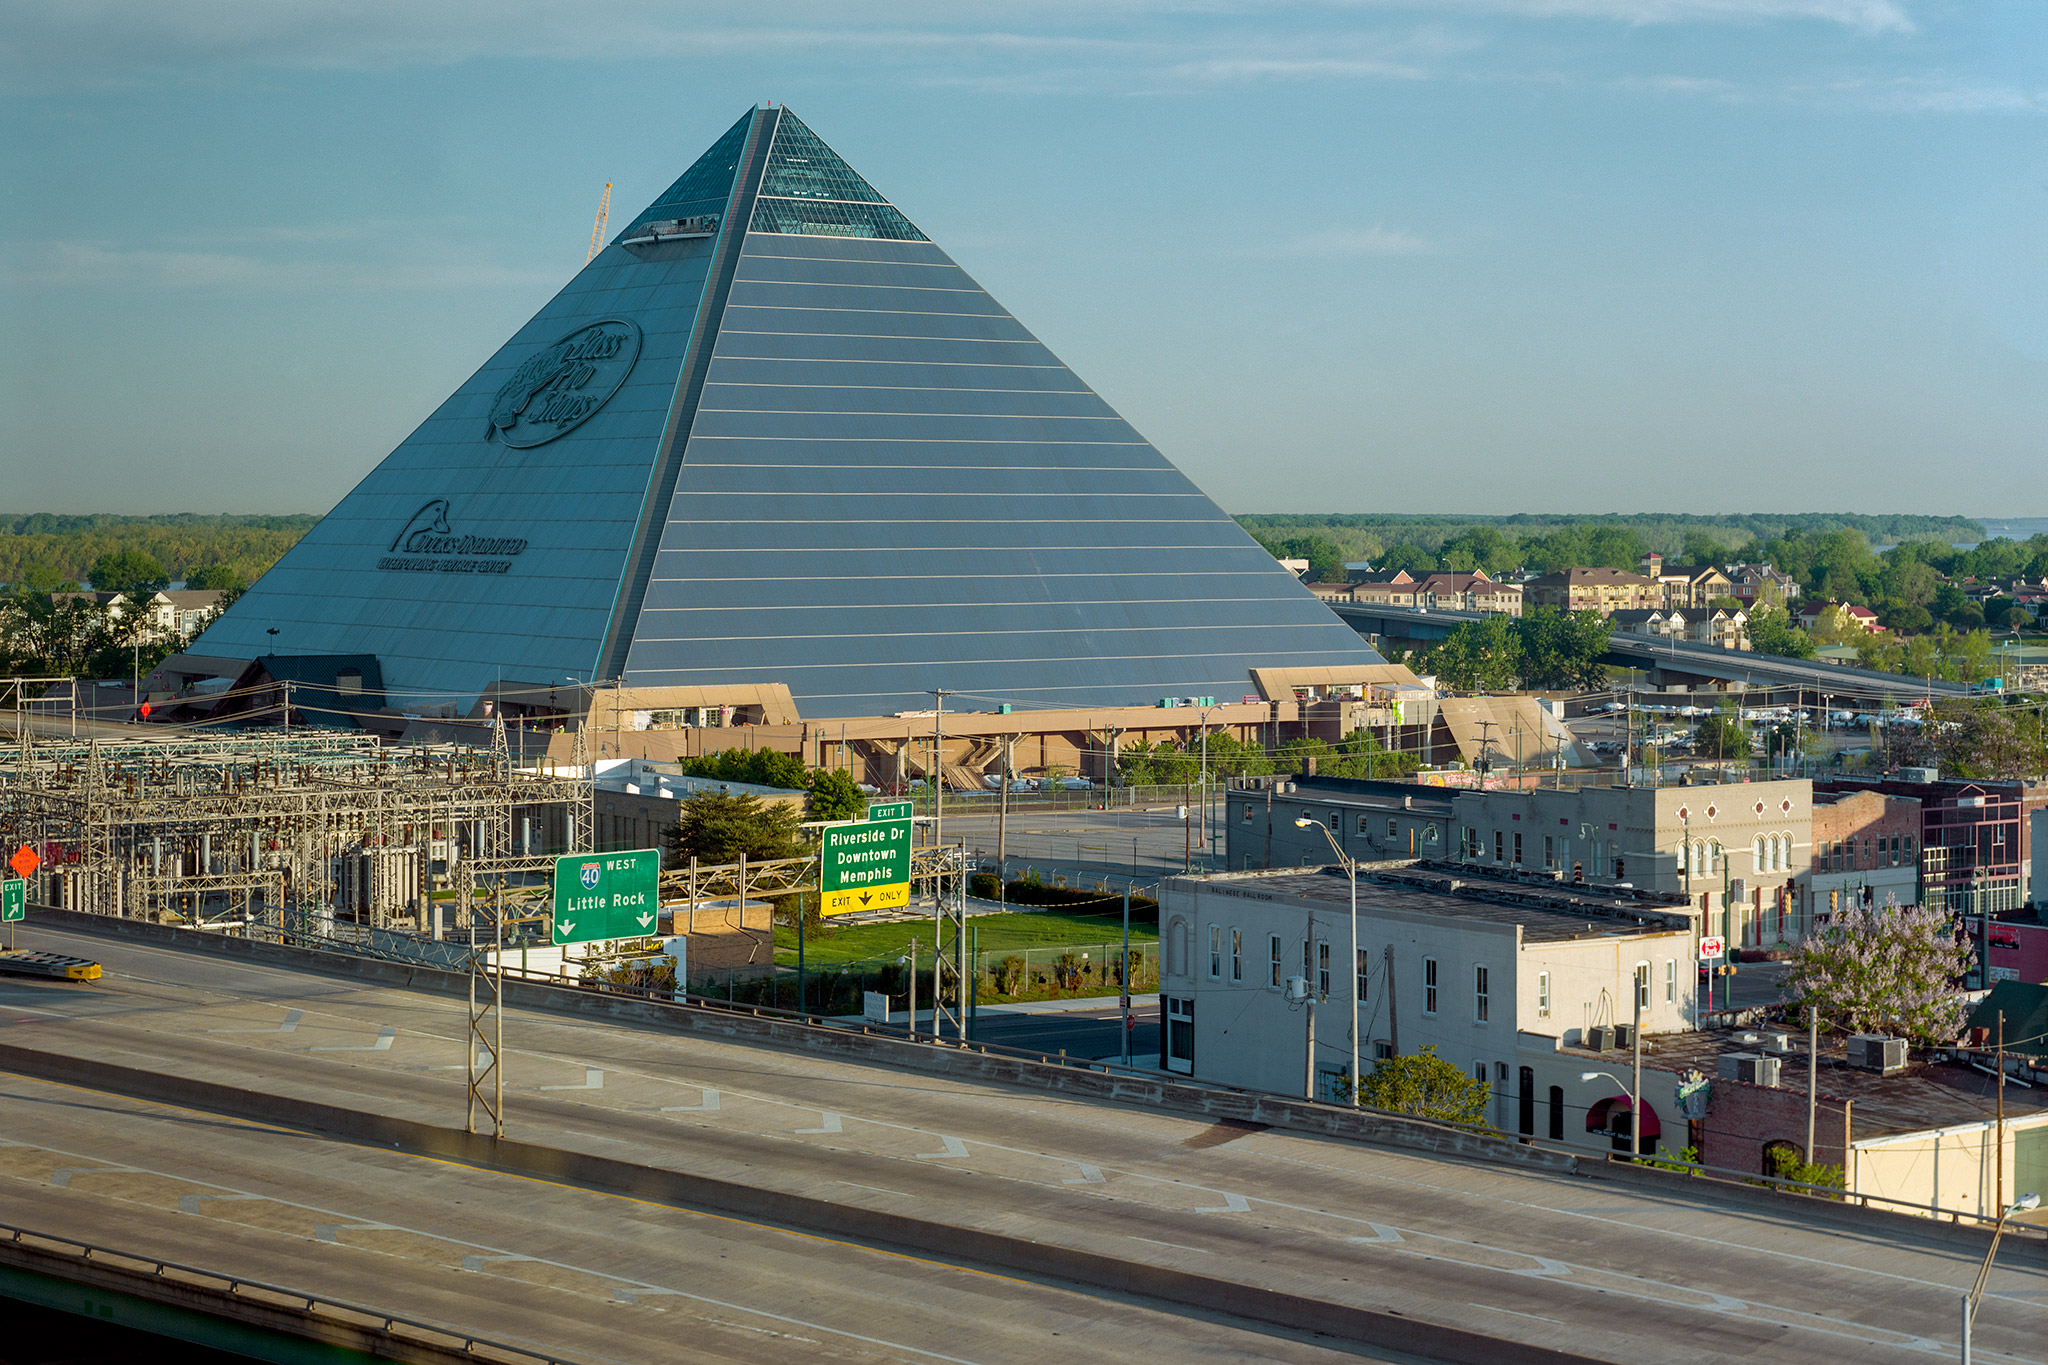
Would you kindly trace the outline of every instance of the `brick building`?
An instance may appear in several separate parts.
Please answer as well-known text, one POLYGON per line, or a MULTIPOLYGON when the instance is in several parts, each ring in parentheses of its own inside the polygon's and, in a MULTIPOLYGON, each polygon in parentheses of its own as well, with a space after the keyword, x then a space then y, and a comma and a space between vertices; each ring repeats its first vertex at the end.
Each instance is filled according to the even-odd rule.
POLYGON ((1919 852, 1922 829, 1921 801, 1916 797, 1891 794, 1868 788, 1854 791, 1816 791, 1813 809, 1813 848, 1810 872, 1799 879, 1798 896, 1802 931, 1853 900, 1882 905, 1889 896, 1902 906, 1919 904, 1919 852))

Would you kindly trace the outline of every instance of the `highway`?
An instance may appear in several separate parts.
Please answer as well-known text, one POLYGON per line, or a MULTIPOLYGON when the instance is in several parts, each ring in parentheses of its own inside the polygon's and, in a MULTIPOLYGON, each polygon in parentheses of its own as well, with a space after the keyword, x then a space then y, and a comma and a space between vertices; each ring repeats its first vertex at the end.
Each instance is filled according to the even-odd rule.
MULTIPOLYGON (((1865 1232, 1704 1197, 1424 1155, 718 1039, 525 1010, 506 1018, 509 1135, 541 1143, 1278 1288, 1606 1360, 1922 1361, 1952 1356, 1956 1304, 1982 1252, 1890 1223, 1865 1232)), ((286 1283, 594 1361, 791 1358, 927 1361, 1092 1360, 1317 1360, 1359 1355, 1354 1346, 635 1200, 0 1074, 0 1219, 286 1283)), ((31 926, 21 946, 96 956, 108 970, 96 987, 0 980, 0 1042, 459 1127, 465 1015, 459 1000, 31 926)), ((2048 1361, 2048 1291, 2038 1247, 2018 1246, 1994 1274, 1977 1330, 1981 1361, 2048 1361)))
MULTIPOLYGON (((1939 697, 1969 696, 1971 690, 1965 685, 1750 652, 1615 633, 1610 635, 1607 661, 1624 667, 1649 668, 1725 681, 1739 681, 1754 687, 1801 687, 1816 699, 1824 693, 1842 699, 1906 702, 1932 695, 1939 697)), ((1385 633, 1401 638, 1442 639, 1460 622, 1482 622, 1488 618, 1480 613, 1329 603, 1332 612, 1361 633, 1385 633)))

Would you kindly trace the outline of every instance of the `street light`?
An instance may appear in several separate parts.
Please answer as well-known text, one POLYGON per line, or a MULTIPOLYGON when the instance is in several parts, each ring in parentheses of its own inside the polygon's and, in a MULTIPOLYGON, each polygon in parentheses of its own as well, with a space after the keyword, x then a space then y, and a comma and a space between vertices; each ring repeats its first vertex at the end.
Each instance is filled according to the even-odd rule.
POLYGON ((1972 1333, 1975 1314, 1984 1291, 2006 1221, 2016 1214, 2033 1211, 2040 1206, 2041 1198, 2037 1193, 2027 1193, 2019 1196, 2002 1211, 1995 1226, 1992 1240, 1973 1287, 1961 1300, 1960 1359, 1963 1365, 1970 1365, 1972 1358, 1972 1333))
POLYGON ((1302 828, 1313 826, 1321 829, 1340 862, 1346 869, 1350 883, 1350 958, 1348 966, 1351 987, 1350 1068, 1351 1101, 1355 1108, 1360 1103, 1359 1030, 1360 1004, 1358 982, 1359 973, 1357 899, 1357 862, 1345 854, 1329 828, 1321 822, 1305 817, 1296 820, 1296 826, 1302 828))

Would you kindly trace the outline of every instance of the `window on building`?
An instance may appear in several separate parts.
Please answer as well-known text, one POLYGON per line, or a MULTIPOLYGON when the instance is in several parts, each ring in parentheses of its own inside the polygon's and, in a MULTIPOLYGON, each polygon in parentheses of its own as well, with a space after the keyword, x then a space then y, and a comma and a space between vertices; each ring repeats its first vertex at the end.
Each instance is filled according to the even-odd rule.
POLYGON ((1426 843, 1433 846, 1439 841, 1439 828, 1435 824, 1431 824, 1426 827, 1424 838, 1426 843))
POLYGON ((1254 818, 1254 809, 1248 802, 1242 807, 1241 818, 1242 823, 1252 823, 1254 818))
POLYGON ((1327 999, 1331 991, 1331 952, 1329 943, 1323 942, 1318 945, 1317 952, 1318 961, 1317 980, 1319 998, 1327 999))
POLYGON ((1243 981, 1243 940, 1242 931, 1233 927, 1230 931, 1231 953, 1231 980, 1236 981, 1243 981))
POLYGON ((1900 836, 1894 834, 1889 840, 1888 858, 1889 856, 1889 866, 1896 867, 1901 865, 1901 843, 1900 836))
POLYGON ((1758 835, 1753 842, 1752 865, 1755 870, 1762 871, 1768 867, 1765 837, 1758 835))
POLYGON ((1213 979, 1220 979, 1222 970, 1222 927, 1213 924, 1210 928, 1209 943, 1209 976, 1213 979))
POLYGON ((1518 1132, 1524 1136, 1533 1136, 1535 1129, 1535 1110, 1536 1100, 1534 1074, 1532 1067, 1518 1067, 1519 1092, 1518 1097, 1518 1132))
POLYGON ((1487 965, 1475 965, 1475 995, 1474 999, 1475 1021, 1482 1023, 1488 1022, 1490 1009, 1489 970, 1487 965))
POLYGON ((1539 1018, 1549 1018, 1551 1011, 1551 981, 1549 972, 1538 973, 1537 982, 1537 1012, 1539 1018))
POLYGON ((1513 865, 1517 867, 1521 866, 1523 859, 1523 834, 1518 831, 1513 834, 1513 865))
POLYGON ((1389 841, 1394 841, 1398 839, 1398 821, 1392 817, 1387 820, 1386 836, 1389 841))
POLYGON ((1613 879, 1618 882, 1625 879, 1625 863, 1623 858, 1616 856, 1613 861, 1613 879))
POLYGON ((1635 1002, 1637 1006, 1646 1009, 1650 1006, 1650 964, 1646 962, 1637 962, 1634 970, 1635 1002))
POLYGON ((1711 875, 1720 873, 1722 869, 1723 850, 1718 841, 1711 841, 1708 846, 1708 873, 1711 875))
POLYGON ((1462 856, 1468 858, 1477 858, 1479 854, 1479 838, 1477 830, 1473 827, 1467 826, 1463 828, 1462 856))
POLYGON ((1547 834, 1544 839, 1544 860, 1543 865, 1545 870, 1554 870, 1556 865, 1555 856, 1555 837, 1547 834))
POLYGON ((1361 836, 1367 836, 1369 833, 1369 817, 1364 815, 1358 815, 1356 822, 1357 833, 1361 836))
POLYGON ((1904 836, 1904 862, 1907 866, 1917 862, 1916 840, 1914 836, 1904 836))
POLYGON ((1493 859, 1497 862, 1504 862, 1504 835, 1502 831, 1496 830, 1493 836, 1493 859))
POLYGON ((1564 1137, 1565 1115, 1564 1092, 1561 1086, 1550 1086, 1548 1090, 1548 1121, 1547 1128, 1548 1136, 1551 1141, 1562 1141, 1564 1137))
POLYGON ((1279 935, 1269 935, 1269 984, 1274 987, 1281 987, 1283 966, 1282 953, 1282 941, 1279 935))
POLYGON ((1355 985, 1356 999, 1361 1005, 1367 1002, 1369 995, 1369 984, 1370 966, 1369 949, 1359 949, 1356 954, 1355 973, 1355 985))
POLYGON ((1438 1000, 1438 964, 1435 958, 1423 958, 1424 996, 1423 1014, 1432 1015, 1437 1014, 1438 1000))
POLYGON ((1375 1060, 1384 1060, 1392 1058, 1394 1053, 1391 1041, 1382 1039, 1374 1041, 1373 1052, 1375 1060))

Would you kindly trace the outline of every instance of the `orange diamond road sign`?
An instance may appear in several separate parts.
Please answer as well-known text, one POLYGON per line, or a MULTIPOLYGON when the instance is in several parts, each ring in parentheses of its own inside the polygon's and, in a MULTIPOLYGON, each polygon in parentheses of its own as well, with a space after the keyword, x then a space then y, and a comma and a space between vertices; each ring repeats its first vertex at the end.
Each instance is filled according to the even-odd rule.
POLYGON ((19 876, 26 878, 39 866, 42 860, 29 845, 24 844, 11 857, 8 864, 19 876))

